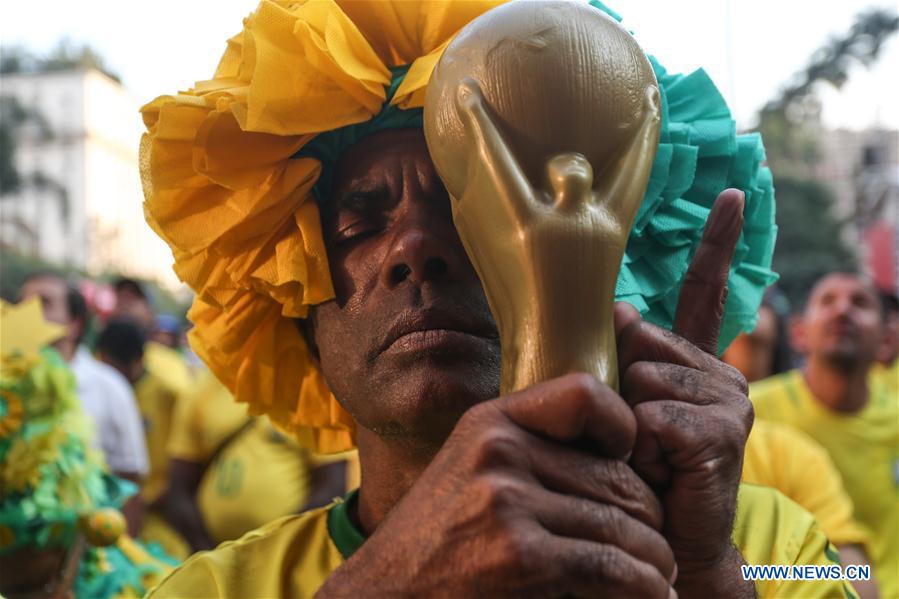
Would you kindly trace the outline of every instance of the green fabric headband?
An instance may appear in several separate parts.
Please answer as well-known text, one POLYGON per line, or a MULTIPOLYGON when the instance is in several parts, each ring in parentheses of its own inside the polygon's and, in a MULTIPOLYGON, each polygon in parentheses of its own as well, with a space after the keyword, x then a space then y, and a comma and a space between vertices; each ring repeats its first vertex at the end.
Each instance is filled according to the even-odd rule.
POLYGON ((318 180, 313 188, 313 194, 320 204, 331 198, 334 168, 341 154, 348 148, 369 135, 388 129, 411 128, 423 129, 423 109, 419 108, 404 110, 390 104, 391 101, 409 69, 409 64, 391 68, 391 81, 386 91, 386 99, 380 112, 371 120, 320 134, 303 147, 294 157, 311 157, 321 161, 322 167, 318 180))

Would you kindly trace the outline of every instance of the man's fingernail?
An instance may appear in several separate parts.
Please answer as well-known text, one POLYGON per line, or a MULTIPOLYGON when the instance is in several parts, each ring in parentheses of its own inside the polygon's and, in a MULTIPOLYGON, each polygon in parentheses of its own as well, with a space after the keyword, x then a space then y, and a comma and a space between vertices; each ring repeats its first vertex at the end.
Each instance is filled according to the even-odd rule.
MULTIPOLYGON (((713 207, 710 216, 714 213, 716 218, 712 219, 708 226, 705 234, 716 237, 727 234, 731 234, 742 228, 743 222, 743 212, 744 202, 737 202, 732 200, 723 202, 717 201, 713 207)), ((741 198, 745 199, 745 195, 741 190, 737 190, 740 194, 741 198)))

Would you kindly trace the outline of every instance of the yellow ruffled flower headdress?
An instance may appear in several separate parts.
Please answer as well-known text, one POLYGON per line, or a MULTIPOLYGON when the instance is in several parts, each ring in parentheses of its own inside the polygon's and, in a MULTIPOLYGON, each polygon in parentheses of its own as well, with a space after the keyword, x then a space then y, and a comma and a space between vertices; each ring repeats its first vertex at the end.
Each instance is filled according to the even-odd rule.
POLYGON ((150 225, 173 249, 176 272, 198 295, 188 316, 196 326, 190 333, 192 347, 240 401, 249 402, 252 413, 265 413, 311 448, 325 453, 354 447, 354 425, 328 389, 292 319, 305 317, 309 306, 334 298, 313 190, 322 170, 322 161, 302 154, 301 149, 319 134, 370 121, 381 112, 391 91, 390 105, 400 109, 421 109, 429 76, 446 45, 465 24, 503 0, 459 2, 381 2, 264 0, 228 45, 212 80, 200 82, 189 92, 157 98, 141 110, 147 130, 141 142, 141 172, 146 200, 144 213, 150 225), (409 66, 400 82, 391 70, 409 66))
MULTIPOLYGON (((306 317, 308 307, 334 298, 315 198, 327 198, 328 172, 342 150, 362 136, 384 127, 419 126, 427 82, 446 45, 469 21, 506 0, 429 1, 425 0, 263 0, 229 44, 212 80, 200 82, 187 92, 157 98, 141 109, 146 129, 140 152, 147 222, 172 247, 176 274, 198 294, 188 316, 196 326, 190 333, 191 345, 219 379, 255 414, 264 413, 314 451, 336 452, 354 448, 354 423, 332 395, 292 319, 306 317)), ((773 242, 773 194, 769 172, 760 166, 764 156, 759 136, 739 136, 722 97, 702 70, 687 76, 669 74, 651 58, 661 88, 663 105, 661 142, 647 191, 623 262, 616 297, 633 303, 653 323, 670 326, 679 285, 699 238, 712 200, 727 185, 747 192, 746 227, 732 268, 722 347, 754 318, 764 287, 774 279, 769 269, 773 242)), ((617 19, 614 13, 596 0, 589 3, 617 19)))

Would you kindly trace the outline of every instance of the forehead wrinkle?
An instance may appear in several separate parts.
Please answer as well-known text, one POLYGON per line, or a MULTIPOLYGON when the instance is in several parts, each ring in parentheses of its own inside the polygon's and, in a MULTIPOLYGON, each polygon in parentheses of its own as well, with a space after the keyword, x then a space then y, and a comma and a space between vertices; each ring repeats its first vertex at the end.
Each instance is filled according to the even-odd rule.
POLYGON ((429 153, 426 152, 424 157, 419 157, 417 164, 417 175, 420 188, 426 196, 430 197, 437 196, 443 196, 446 192, 442 182, 438 177, 429 153))
POLYGON ((881 315, 881 321, 885 316, 884 307, 874 285, 866 277, 851 273, 843 273, 837 272, 826 276, 819 280, 813 287, 806 304, 806 312, 816 307, 819 303, 830 300, 835 294, 846 293, 853 302, 862 297, 868 299, 881 315), (837 285, 839 281, 849 281, 852 285, 852 289, 846 290, 837 285))
POLYGON ((337 208, 344 198, 354 192, 385 191, 389 203, 397 203, 410 192, 415 191, 427 196, 438 195, 443 189, 431 163, 422 133, 404 130, 401 134, 394 133, 388 138, 381 132, 359 142, 342 155, 337 173, 346 182, 341 185, 339 194, 332 203, 332 208, 337 208), (419 138, 408 139, 415 134, 419 138))
POLYGON ((346 197, 354 192, 362 192, 373 191, 385 185, 378 175, 378 169, 373 169, 361 173, 353 177, 346 185, 339 199, 343 201, 346 197))
POLYGON ((418 161, 414 153, 404 153, 402 156, 402 181, 401 198, 409 194, 421 195, 423 188, 418 161))
POLYGON ((860 293, 876 298, 877 294, 876 290, 872 284, 863 277, 850 273, 833 273, 820 280, 812 289, 812 296, 831 294, 843 290, 839 282, 848 283, 852 288, 848 292, 852 295, 860 293))

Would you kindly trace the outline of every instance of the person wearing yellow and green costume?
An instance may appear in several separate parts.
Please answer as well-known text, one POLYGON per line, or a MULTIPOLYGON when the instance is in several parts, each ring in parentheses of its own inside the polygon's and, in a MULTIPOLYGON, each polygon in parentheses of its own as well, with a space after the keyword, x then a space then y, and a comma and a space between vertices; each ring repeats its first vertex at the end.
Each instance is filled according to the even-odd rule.
MULTIPOLYGON (((161 96, 144 107, 141 164, 147 222, 173 249, 176 273, 198 293, 191 311, 191 346, 235 396, 318 452, 339 452, 358 446, 362 470, 361 489, 326 508, 279 520, 190 560, 151 593, 153 597, 286 596, 562 594, 668 596, 673 586, 680 596, 852 596, 843 582, 760 581, 755 587, 740 577, 739 564, 838 564, 832 548, 809 514, 770 488, 738 484, 742 447, 751 417, 741 380, 695 345, 671 333, 679 302, 705 308, 692 289, 680 294, 689 263, 719 265, 710 246, 736 244, 733 264, 721 273, 729 287, 719 346, 752 325, 764 287, 774 279, 769 267, 774 238, 772 186, 759 136, 737 136, 729 111, 705 72, 673 76, 652 60, 662 94, 662 133, 653 172, 625 254, 616 294, 643 315, 618 307, 619 355, 644 363, 645 375, 625 377, 624 399, 650 396, 649 372, 680 375, 659 385, 671 397, 709 402, 696 412, 677 404, 661 417, 659 438, 682 433, 690 449, 647 455, 646 446, 634 448, 636 415, 614 391, 585 376, 568 375, 499 399, 499 343, 483 290, 453 228, 448 197, 430 162, 421 130, 421 106, 431 72, 448 42, 466 23, 501 2, 298 2, 265 0, 230 41, 213 79, 175 96, 161 96), (636 471, 658 483, 649 489, 636 471)), ((714 321, 715 306, 701 317, 714 321)), ((595 10, 615 15, 597 1, 595 10)))
POLYGON ((59 353, 45 345, 63 334, 62 327, 43 322, 40 303, 35 299, 13 307, 0 302, 0 449, 0 597, 72 597, 139 597, 170 571, 174 563, 156 548, 139 545, 125 534, 125 521, 118 509, 137 489, 131 482, 109 475, 100 452, 91 446, 92 422, 82 411, 75 392, 75 380, 59 353))

